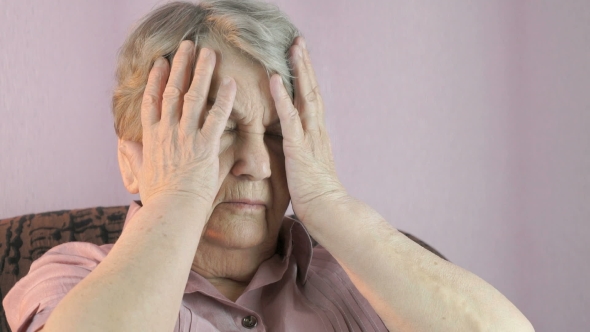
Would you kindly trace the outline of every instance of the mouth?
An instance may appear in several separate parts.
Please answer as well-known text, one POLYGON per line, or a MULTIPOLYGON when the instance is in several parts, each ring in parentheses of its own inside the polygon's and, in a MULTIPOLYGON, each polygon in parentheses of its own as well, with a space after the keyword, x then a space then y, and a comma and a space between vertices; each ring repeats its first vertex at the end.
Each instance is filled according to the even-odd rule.
POLYGON ((220 203, 233 210, 245 211, 249 211, 266 210, 266 203, 262 200, 258 199, 242 198, 235 199, 228 199, 227 201, 220 203))

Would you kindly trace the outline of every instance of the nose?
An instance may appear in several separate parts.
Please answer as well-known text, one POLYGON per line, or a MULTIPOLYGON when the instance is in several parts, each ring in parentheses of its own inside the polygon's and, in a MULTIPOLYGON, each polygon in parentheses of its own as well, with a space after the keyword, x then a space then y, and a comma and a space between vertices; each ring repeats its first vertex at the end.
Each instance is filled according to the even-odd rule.
POLYGON ((240 138, 235 142, 234 155, 235 161, 232 170, 232 174, 238 177, 246 177, 252 181, 258 181, 271 177, 270 159, 269 152, 264 140, 264 134, 257 134, 251 133, 249 134, 242 134, 240 138))

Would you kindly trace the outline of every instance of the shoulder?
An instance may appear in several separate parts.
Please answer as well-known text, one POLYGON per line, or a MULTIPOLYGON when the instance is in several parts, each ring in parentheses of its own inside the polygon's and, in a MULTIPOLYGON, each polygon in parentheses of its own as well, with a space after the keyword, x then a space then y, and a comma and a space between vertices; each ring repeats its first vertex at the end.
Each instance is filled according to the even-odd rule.
POLYGON ((50 312, 69 291, 84 278, 105 258, 114 244, 98 245, 85 242, 67 242, 52 248, 32 263, 29 272, 14 285, 6 295, 2 302, 8 323, 13 330, 23 331, 34 326, 39 327, 46 321, 50 312))

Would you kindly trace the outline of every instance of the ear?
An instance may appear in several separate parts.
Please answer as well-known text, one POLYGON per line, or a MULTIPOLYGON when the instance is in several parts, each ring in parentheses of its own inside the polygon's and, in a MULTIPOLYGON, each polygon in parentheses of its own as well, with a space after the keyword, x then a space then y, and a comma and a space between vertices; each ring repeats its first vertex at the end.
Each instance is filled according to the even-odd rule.
POLYGON ((134 194, 139 194, 139 183, 137 175, 138 174, 142 159, 142 144, 135 142, 123 140, 119 138, 118 141, 118 160, 123 182, 129 193, 134 194))

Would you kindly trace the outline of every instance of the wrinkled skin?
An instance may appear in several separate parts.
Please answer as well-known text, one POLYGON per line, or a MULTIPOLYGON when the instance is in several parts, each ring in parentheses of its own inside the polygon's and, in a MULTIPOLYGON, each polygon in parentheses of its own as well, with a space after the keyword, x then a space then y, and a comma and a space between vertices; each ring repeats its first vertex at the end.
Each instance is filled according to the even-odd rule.
POLYGON ((275 253, 279 227, 291 198, 295 212, 305 224, 308 215, 327 202, 347 195, 336 175, 329 140, 325 127, 323 103, 303 40, 298 37, 290 51, 294 70, 295 101, 288 95, 279 75, 268 76, 261 66, 219 45, 199 45, 216 53, 207 57, 199 55, 193 79, 189 83, 190 63, 194 62, 194 44, 186 40, 182 43, 170 69, 167 63, 154 66, 145 92, 153 97, 144 99, 142 106, 142 124, 144 128, 144 144, 119 140, 125 148, 120 155, 122 175, 130 193, 139 193, 144 204, 149 203, 151 197, 170 194, 189 195, 211 207, 202 237, 191 269, 202 275, 230 298, 236 298, 247 285, 261 263, 275 253), (240 199, 257 200, 259 205, 229 203, 240 199), (228 84, 222 84, 223 78, 230 78, 228 84))

